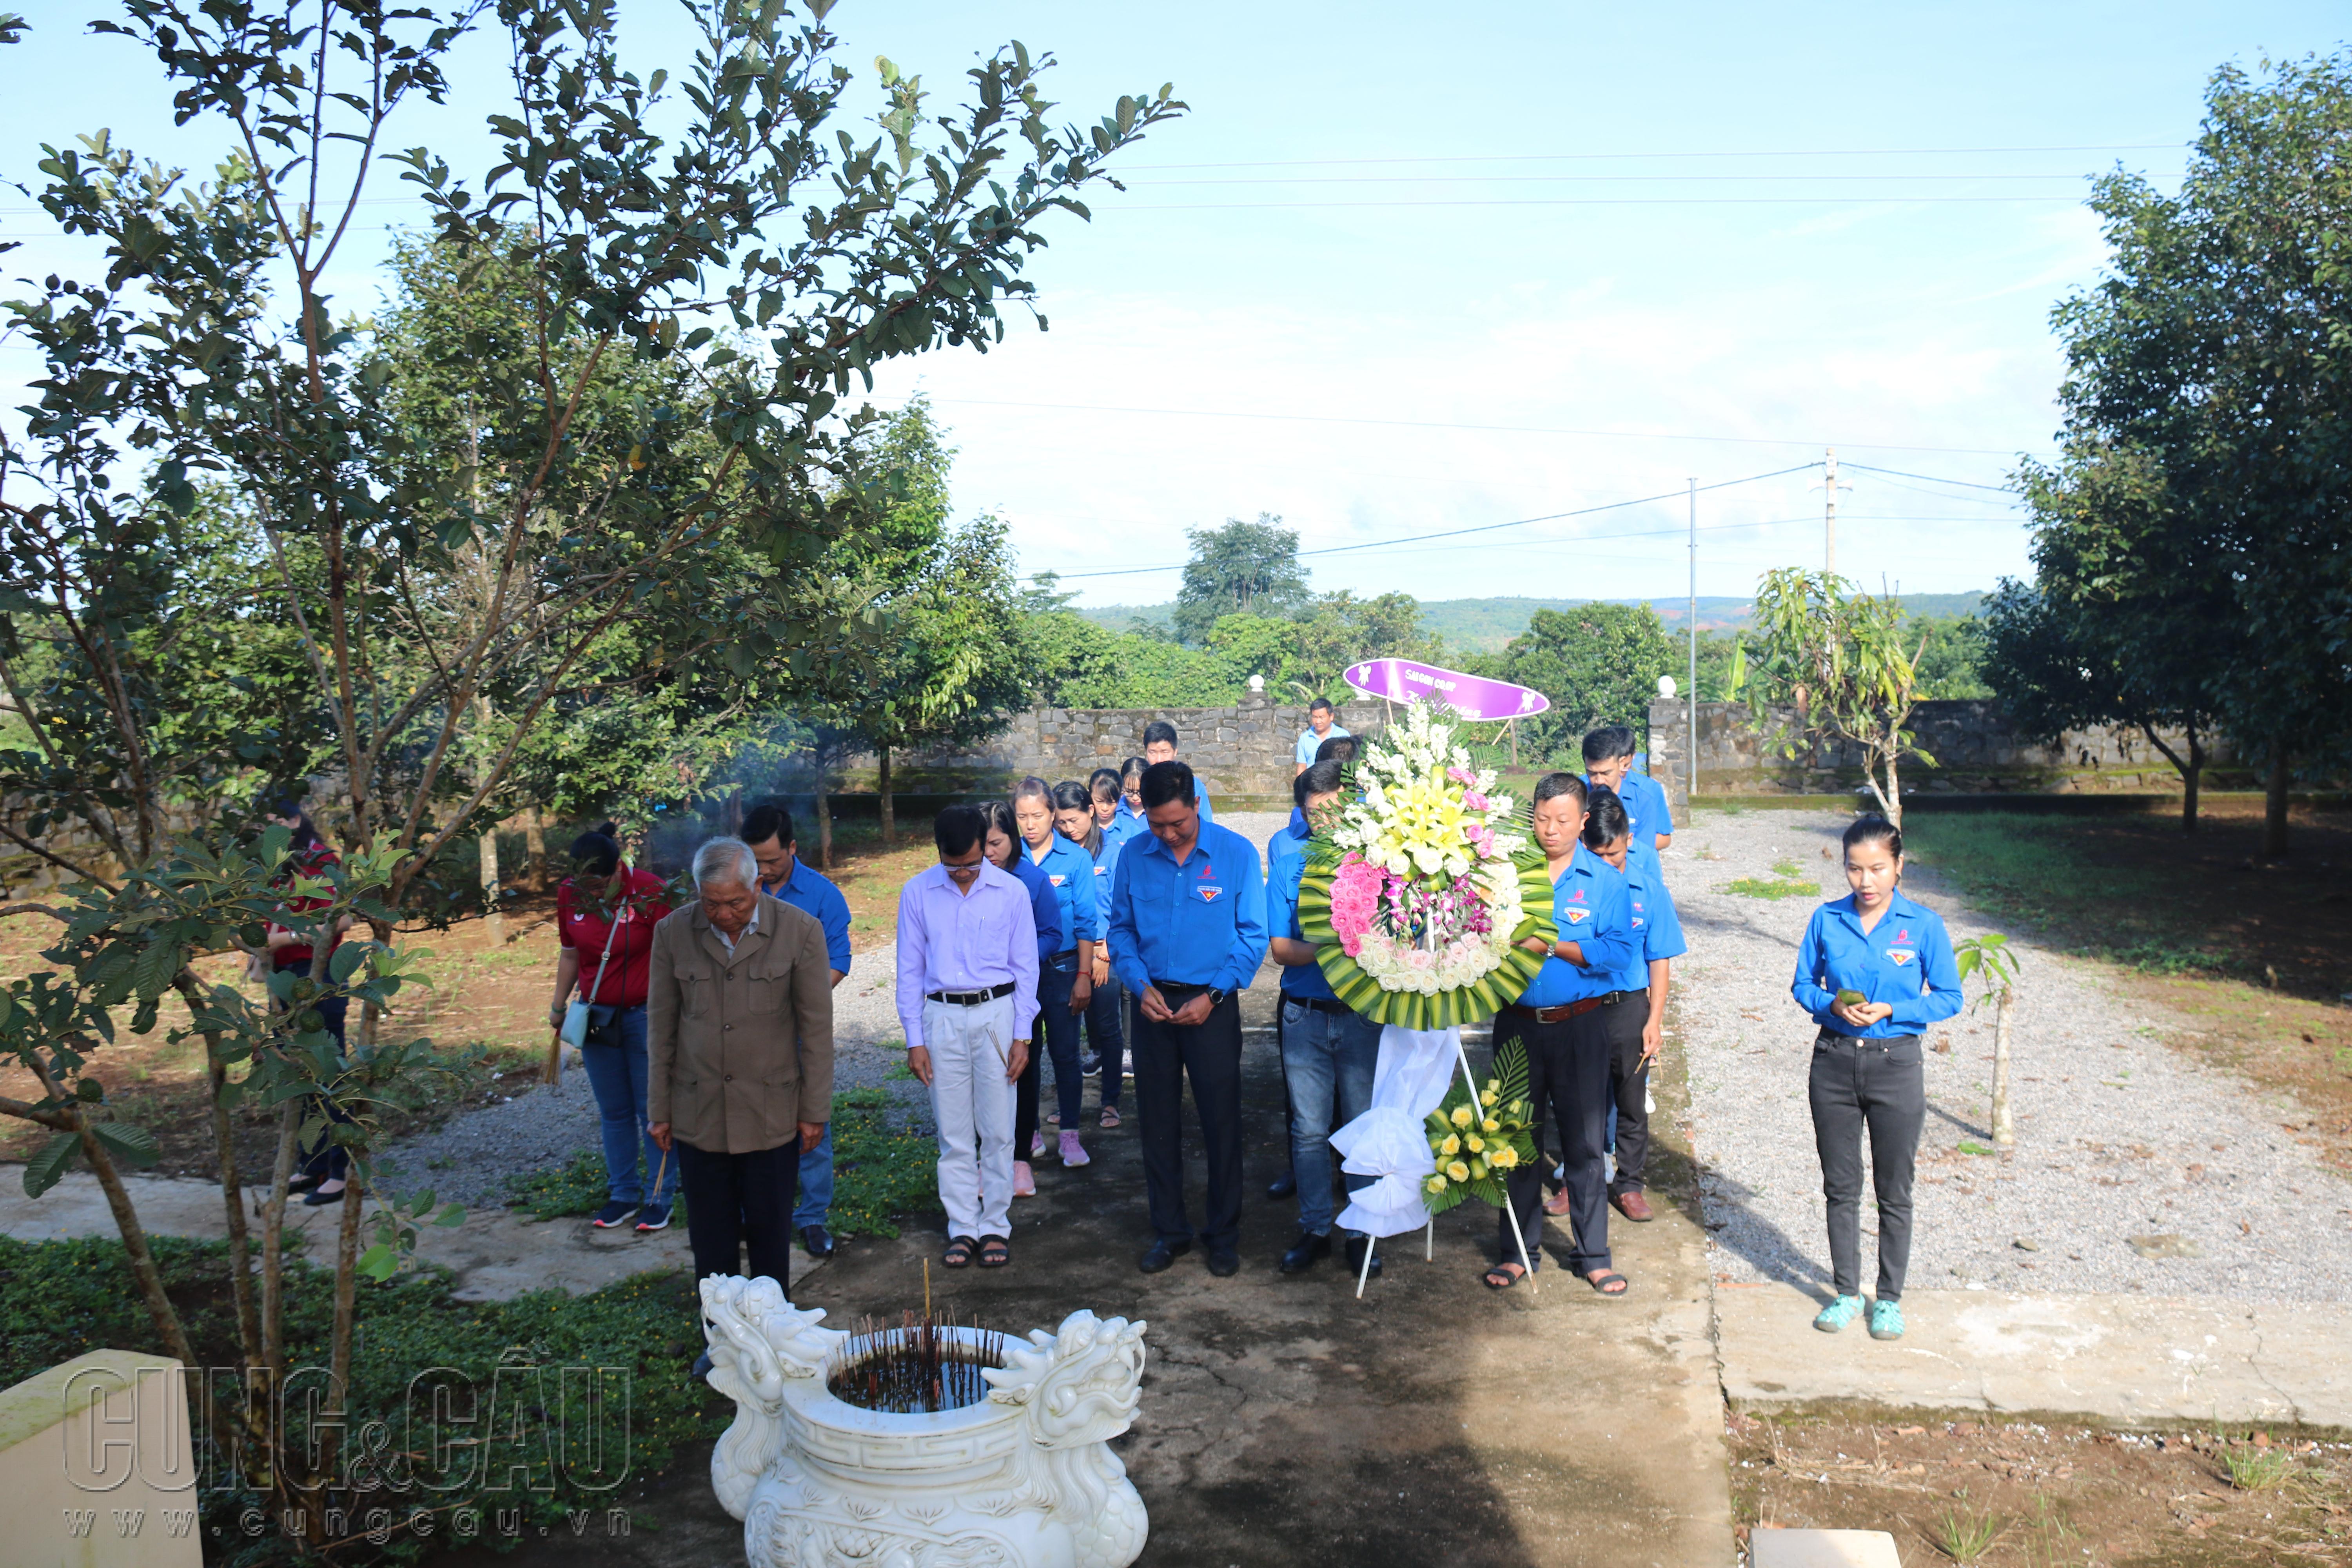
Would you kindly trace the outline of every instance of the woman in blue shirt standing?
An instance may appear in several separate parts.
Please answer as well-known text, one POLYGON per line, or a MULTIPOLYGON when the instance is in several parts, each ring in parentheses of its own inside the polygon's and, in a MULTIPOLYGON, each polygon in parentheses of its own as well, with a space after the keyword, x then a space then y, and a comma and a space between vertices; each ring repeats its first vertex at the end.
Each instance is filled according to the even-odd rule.
MULTIPOLYGON (((1117 798, 1118 776, 1108 770, 1097 770, 1090 788, 1070 781, 1055 785, 1054 795, 1055 831, 1087 853, 1093 865, 1093 885, 1102 936, 1094 948, 1091 998, 1083 1014, 1088 1052, 1078 1059, 1079 1075, 1101 1069, 1099 1125, 1108 1131, 1122 1124, 1118 1105, 1125 1072, 1125 1049, 1120 1020, 1121 986, 1109 968, 1107 939, 1110 892, 1120 845, 1102 826, 1097 808, 1103 801, 1102 784, 1108 779, 1113 803, 1117 798)), ((1065 1132, 1075 1131, 1075 1122, 1057 1122, 1065 1132)))
POLYGON ((1814 1320, 1816 1329, 1835 1333, 1861 1313, 1859 1218, 1862 1134, 1867 1127, 1879 1219, 1877 1290, 1868 1316, 1874 1339, 1899 1339, 1905 1327, 1899 1304, 1909 1253, 1916 1152, 1926 1115, 1921 1035, 1928 1025, 1953 1016, 1963 1004, 1960 980, 1948 935, 1939 917, 1901 893, 1901 831, 1881 816, 1856 819, 1843 833, 1844 868, 1852 893, 1815 910, 1800 948, 1791 994, 1820 1026, 1811 1054, 1809 1096, 1823 1182, 1835 1297, 1814 1320))
POLYGON ((1085 1077, 1079 1064, 1079 1020, 1092 1001, 1095 955, 1102 925, 1093 856, 1055 829, 1053 788, 1034 776, 1024 779, 1015 791, 1012 806, 1028 860, 1053 886, 1064 936, 1062 949, 1042 956, 1038 994, 1041 1017, 1056 1079, 1060 1156, 1065 1166, 1082 1166, 1091 1163, 1076 1131, 1085 1077))
MULTIPOLYGON (((1041 994, 1052 959, 1068 945, 1060 903, 1049 877, 1024 854, 1012 805, 1001 799, 980 805, 986 826, 983 843, 985 858, 1017 879, 1030 891, 1038 944, 1041 994)), ((1037 1129, 1041 1052, 1033 1051, 1016 1087, 1014 1136, 1013 1197, 1032 1197, 1036 1192, 1031 1163, 1043 1150, 1037 1129)), ((1041 1020, 1046 1011, 1041 1002, 1041 1020)))

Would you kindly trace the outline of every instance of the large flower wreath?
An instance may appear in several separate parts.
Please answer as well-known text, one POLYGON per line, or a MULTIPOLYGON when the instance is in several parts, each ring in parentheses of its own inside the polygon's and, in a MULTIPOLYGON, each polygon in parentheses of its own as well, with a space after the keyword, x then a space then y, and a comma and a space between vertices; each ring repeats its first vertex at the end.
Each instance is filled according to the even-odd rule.
POLYGON ((1428 704, 1414 704, 1396 725, 1368 742, 1352 775, 1357 796, 1344 806, 1337 825, 1309 844, 1299 894, 1299 926, 1337 995, 1362 1016, 1412 1029, 1441 1029, 1485 1020, 1519 995, 1544 961, 1517 945, 1530 936, 1557 940, 1544 853, 1518 832, 1512 798, 1495 790, 1496 774, 1476 769, 1449 724, 1428 704))

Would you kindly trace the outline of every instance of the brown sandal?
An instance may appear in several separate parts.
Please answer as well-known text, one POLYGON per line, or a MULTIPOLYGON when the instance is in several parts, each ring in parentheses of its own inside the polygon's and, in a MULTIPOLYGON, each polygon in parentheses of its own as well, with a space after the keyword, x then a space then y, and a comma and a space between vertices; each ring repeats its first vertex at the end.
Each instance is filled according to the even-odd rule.
POLYGON ((971 1266, 978 1244, 972 1237, 958 1237, 951 1239, 942 1258, 943 1266, 950 1268, 961 1268, 971 1266))
POLYGON ((978 1261, 981 1268, 992 1268, 1005 1267, 1010 1261, 1009 1238, 992 1236, 981 1239, 978 1261))

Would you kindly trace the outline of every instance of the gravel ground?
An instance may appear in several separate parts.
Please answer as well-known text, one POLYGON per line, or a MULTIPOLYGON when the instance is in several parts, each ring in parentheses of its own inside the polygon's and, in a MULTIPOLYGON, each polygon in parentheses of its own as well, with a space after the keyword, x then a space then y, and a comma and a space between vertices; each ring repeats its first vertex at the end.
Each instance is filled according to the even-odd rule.
MULTIPOLYGON (((2018 942, 2022 964, 2012 1044, 2013 1152, 1987 1157, 1959 1152, 1964 1140, 1990 1146, 1990 1006, 1936 1026, 1926 1058, 1929 1116, 1921 1145, 1909 1282, 1920 1288, 2215 1295, 2252 1301, 2352 1300, 2352 1185, 2320 1164, 2283 1123, 2305 1121, 2289 1104, 2175 1054, 2159 1037, 2176 1021, 2117 994, 2094 964, 2018 942)), ((1824 1209, 1805 1092, 1812 1028, 1789 995, 1796 947, 1817 900, 1795 896, 1777 902, 1722 892, 1735 878, 1769 878, 1772 862, 1792 858, 1832 896, 1845 890, 1835 851, 1844 816, 1810 811, 1705 812, 1666 851, 1666 871, 1692 951, 1675 968, 1675 1039, 1688 1054, 1693 1127, 1717 1276, 1730 1283, 1776 1279, 1828 1289, 1824 1209)), ((1957 940, 1990 929, 1936 882, 1931 867, 1914 866, 1906 890, 1942 914, 1957 940)), ((1864 1287, 1874 1279, 1874 1211, 1864 1203, 1864 1287)))
MULTIPOLYGON (((584 1073, 568 1068, 561 1084, 550 1089, 530 1085, 520 1094, 457 1112, 440 1126, 397 1144, 387 1155, 399 1186, 432 1186, 437 1197, 476 1207, 502 1204, 509 1183, 518 1176, 565 1164, 577 1151, 602 1148, 596 1109, 584 1073)), ((903 1033, 895 1010, 895 943, 856 955, 850 974, 835 993, 835 1090, 881 1086, 897 1096, 910 1125, 929 1131, 928 1099, 919 1083, 888 1073, 903 1064, 903 1033)), ((1274 814, 1234 814, 1219 820, 1260 845, 1287 819, 1274 814)))

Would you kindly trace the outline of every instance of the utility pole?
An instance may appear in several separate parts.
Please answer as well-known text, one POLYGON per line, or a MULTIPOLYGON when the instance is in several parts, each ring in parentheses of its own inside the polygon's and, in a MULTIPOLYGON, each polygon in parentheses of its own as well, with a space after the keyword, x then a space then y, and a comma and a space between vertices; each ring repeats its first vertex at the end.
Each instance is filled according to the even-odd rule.
POLYGON ((1688 545, 1689 565, 1688 599, 1688 668, 1686 753, 1685 764, 1686 802, 1685 814, 1695 807, 1698 749, 1696 717, 1697 700, 1696 551, 1696 479, 1688 479, 1688 545))
POLYGON ((1836 531, 1837 492, 1841 488, 1837 477, 1837 461, 1833 447, 1825 448, 1825 507, 1824 572, 1833 575, 1836 571, 1836 531))

